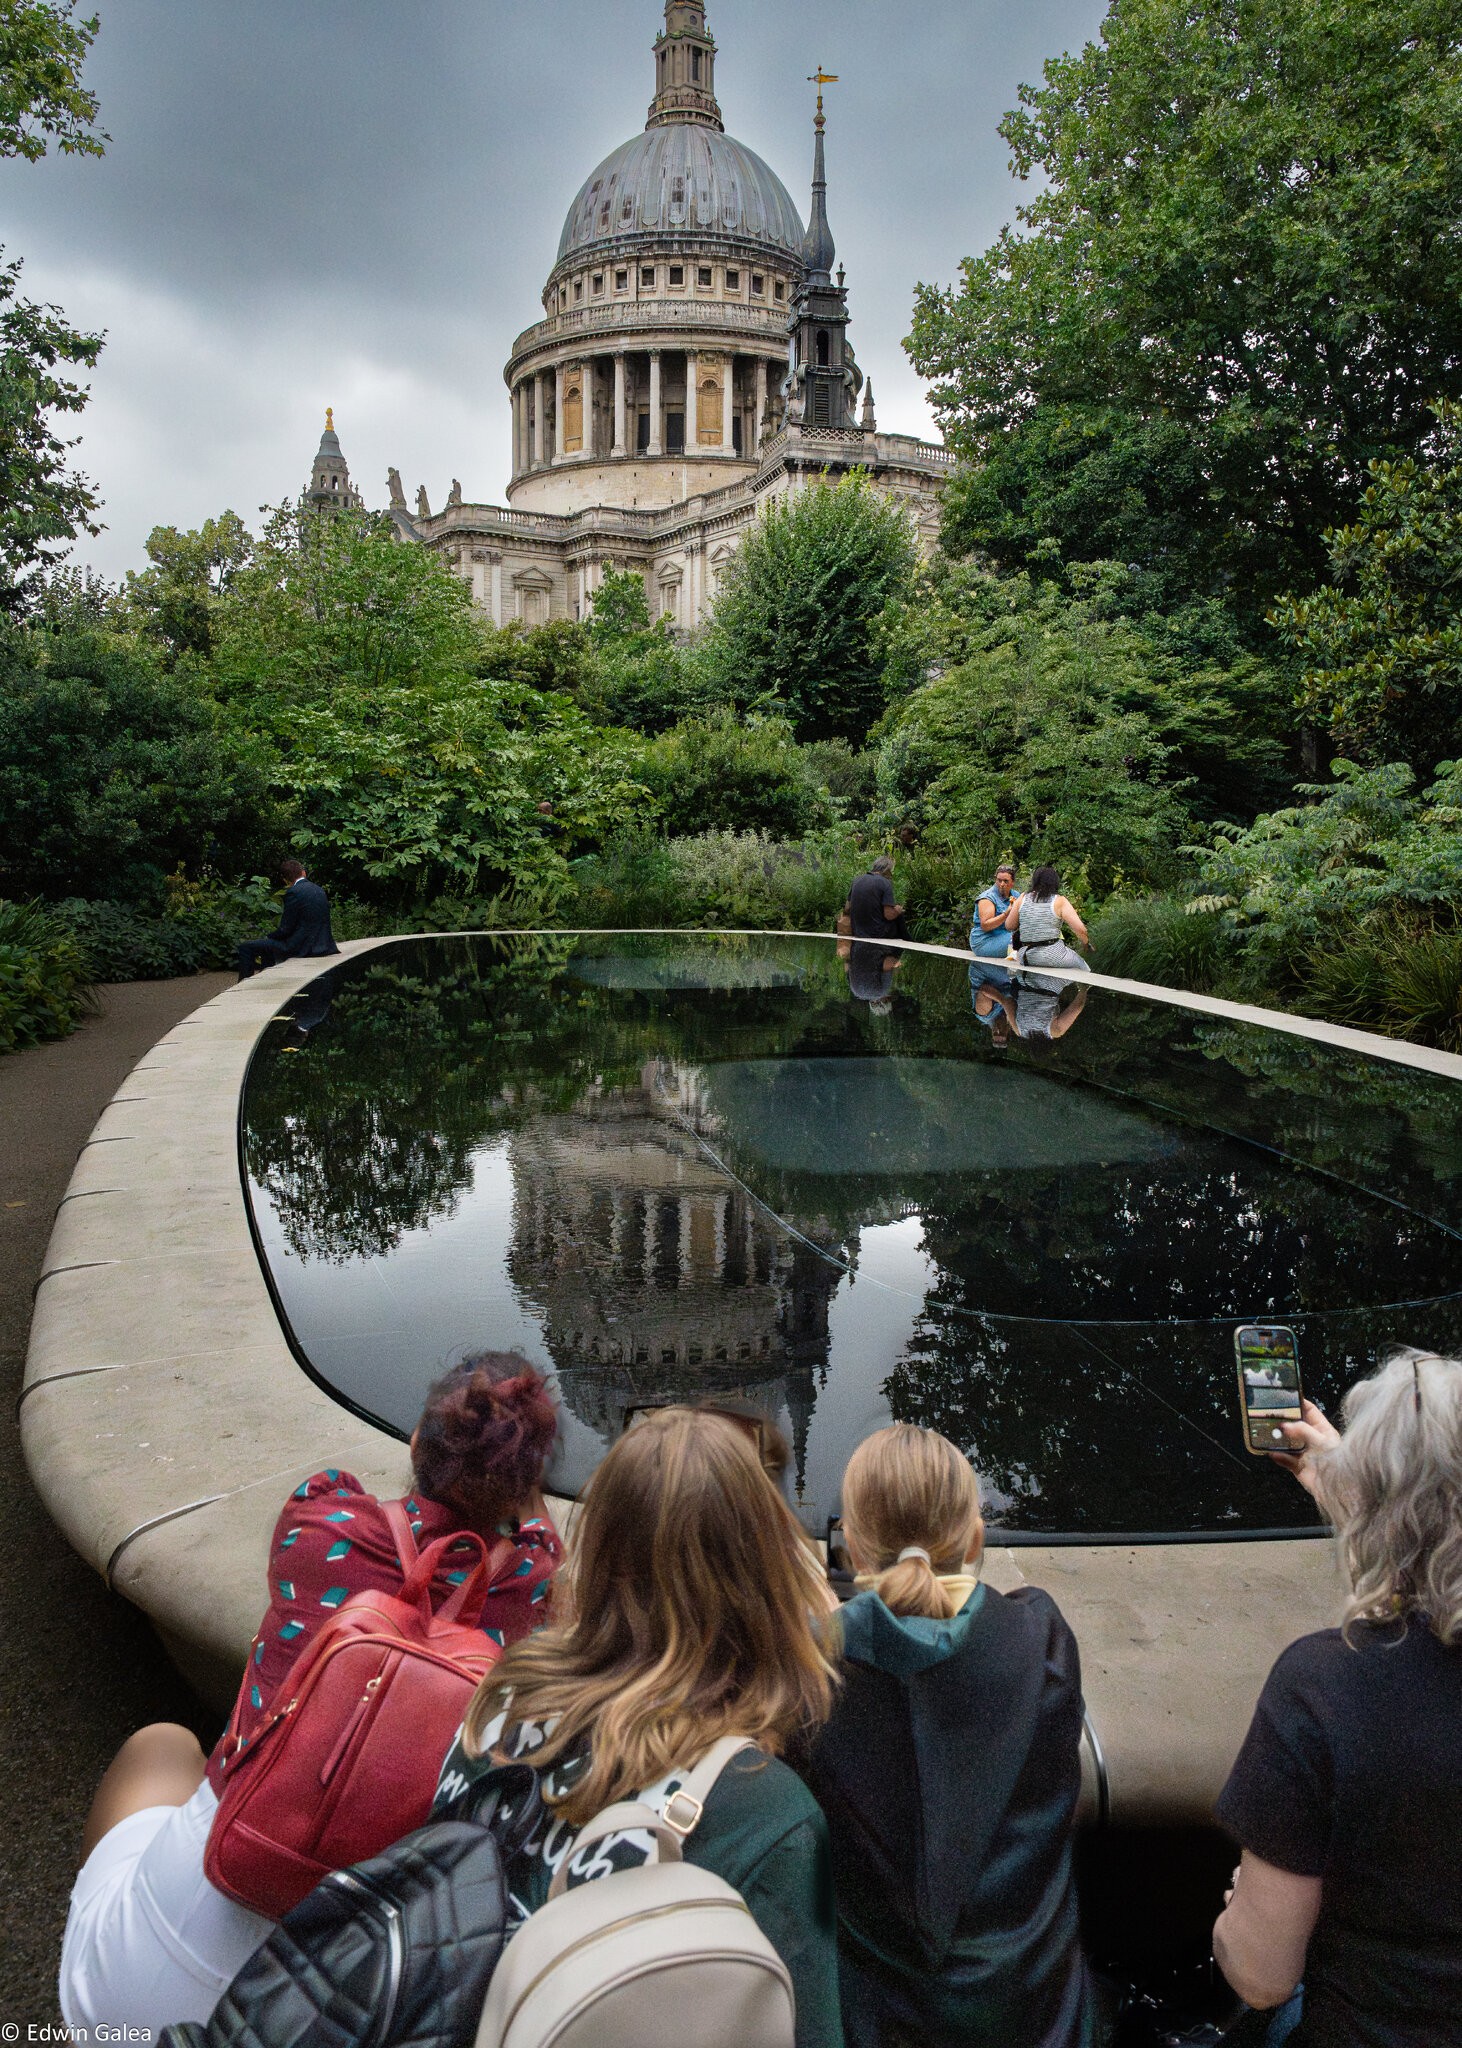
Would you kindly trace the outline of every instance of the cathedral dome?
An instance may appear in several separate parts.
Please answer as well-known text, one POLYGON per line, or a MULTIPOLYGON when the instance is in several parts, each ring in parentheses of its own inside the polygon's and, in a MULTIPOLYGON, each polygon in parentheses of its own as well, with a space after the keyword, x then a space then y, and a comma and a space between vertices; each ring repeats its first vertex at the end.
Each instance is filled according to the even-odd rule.
POLYGON ((783 183, 759 156, 715 127, 698 122, 678 121, 648 128, 606 157, 585 183, 568 212, 558 250, 557 264, 581 256, 596 244, 609 244, 631 237, 735 237, 801 262, 805 227, 783 183))

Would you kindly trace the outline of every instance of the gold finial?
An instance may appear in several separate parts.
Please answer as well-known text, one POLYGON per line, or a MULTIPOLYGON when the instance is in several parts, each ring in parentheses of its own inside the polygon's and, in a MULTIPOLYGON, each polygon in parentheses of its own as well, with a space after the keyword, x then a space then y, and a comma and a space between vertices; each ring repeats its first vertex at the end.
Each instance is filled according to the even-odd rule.
POLYGON ((820 67, 818 73, 808 75, 808 81, 816 84, 818 88, 816 115, 816 121, 819 126, 823 125, 824 120, 822 88, 827 84, 839 82, 838 74, 828 74, 820 67))
POLYGON ((326 432, 333 431, 333 407, 327 406, 326 411, 326 432))

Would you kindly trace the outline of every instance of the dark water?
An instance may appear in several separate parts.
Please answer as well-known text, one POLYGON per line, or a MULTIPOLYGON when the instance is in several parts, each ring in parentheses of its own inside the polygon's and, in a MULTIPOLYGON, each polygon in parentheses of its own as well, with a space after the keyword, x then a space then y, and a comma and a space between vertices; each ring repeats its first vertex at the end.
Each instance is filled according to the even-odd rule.
POLYGON ((1242 1450, 1232 1345, 1236 1321, 1269 1318, 1295 1326, 1307 1389, 1328 1406, 1394 1342, 1462 1348, 1462 1089, 1408 1069, 1094 990, 1060 1036, 1042 1038, 1039 991, 1008 1035, 978 1015, 964 964, 911 954, 892 975, 812 940, 588 937, 408 941, 336 968, 285 1008, 256 1053, 244 1096, 244 1161, 260 1243, 296 1347, 340 1396, 404 1436, 432 1378, 467 1349, 519 1347, 555 1374, 565 1410, 554 1484, 577 1491, 632 1407, 735 1390, 762 1405, 794 1446, 791 1487, 811 1528, 837 1509, 842 1466, 861 1437, 893 1416, 938 1427, 965 1447, 981 1474, 991 1521, 1016 1537, 1259 1531, 1313 1521, 1292 1480, 1242 1450))

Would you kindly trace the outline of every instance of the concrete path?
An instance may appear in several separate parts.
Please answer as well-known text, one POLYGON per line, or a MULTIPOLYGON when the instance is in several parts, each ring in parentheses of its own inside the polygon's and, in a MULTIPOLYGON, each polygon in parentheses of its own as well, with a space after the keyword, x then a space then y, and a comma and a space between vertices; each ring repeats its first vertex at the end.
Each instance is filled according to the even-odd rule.
POLYGON ((21 1459, 15 1412, 26 1352, 33 1290, 60 1202, 83 1142, 133 1064, 172 1025, 230 984, 230 975, 207 975, 102 988, 102 1012, 67 1040, 0 1058, 0 1903, 0 2019, 21 2025, 54 2017, 55 1968, 83 1820, 96 1783, 122 1739, 143 1723, 162 1718, 184 1721, 210 1742, 217 1730, 172 1671, 143 1617, 105 1585, 72 1551, 33 1492, 21 1459))

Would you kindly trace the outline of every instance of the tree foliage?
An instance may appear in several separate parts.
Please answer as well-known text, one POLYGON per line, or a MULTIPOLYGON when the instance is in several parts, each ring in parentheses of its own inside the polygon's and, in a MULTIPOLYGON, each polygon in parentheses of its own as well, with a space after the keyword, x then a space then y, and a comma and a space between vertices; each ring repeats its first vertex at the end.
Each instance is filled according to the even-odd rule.
POLYGON ((1291 595, 1276 605, 1275 620, 1307 662, 1302 682, 1305 705, 1342 746, 1373 762, 1403 759, 1424 774, 1462 747, 1462 407, 1443 401, 1436 409, 1436 428, 1424 462, 1411 457, 1373 464, 1357 518, 1327 535, 1334 580, 1307 595, 1291 595))
POLYGON ((927 844, 1087 865, 1090 880, 1104 888, 1117 876, 1156 878, 1172 870, 1178 845, 1199 818, 1247 819, 1288 788, 1282 739, 1283 683, 1235 644, 1230 626, 1200 606, 1172 616, 1130 617, 1130 575, 1120 564, 1072 567, 1067 589, 1029 576, 999 577, 967 565, 936 565, 892 633, 895 671, 915 685, 886 721, 878 771, 884 823, 922 820, 927 844))
POLYGON ((1462 397, 1462 38, 1451 0, 1114 0, 1098 43, 1052 62, 1002 125, 1018 175, 1043 181, 1039 194, 985 255, 965 261, 957 289, 919 288, 910 350, 951 439, 966 457, 996 469, 966 534, 1015 547, 1035 523, 1059 534, 1094 523, 1093 541, 1159 566, 1173 552, 1246 602, 1313 579, 1324 563, 1323 531, 1350 518, 1372 461, 1413 450, 1429 428, 1428 397, 1462 397), (1102 479, 1121 481, 1115 514, 1101 511, 1102 479))
POLYGON ((646 797, 635 775, 638 749, 629 735, 598 732, 568 697, 481 672, 492 661, 466 585, 438 555, 399 541, 389 520, 370 515, 281 506, 215 603, 213 665, 230 712, 270 754, 272 785, 296 819, 295 841, 323 876, 370 899, 419 904, 443 893, 475 899, 518 889, 549 905, 567 888, 566 850, 635 817, 646 797))
POLYGON ((145 544, 150 566, 140 573, 128 572, 121 608, 143 632, 162 641, 177 656, 189 652, 206 658, 213 651, 216 607, 252 559, 252 540, 242 520, 230 509, 193 532, 170 526, 154 527, 145 544))
POLYGON ((5 0, 0 9, 0 156, 39 160, 53 140, 62 153, 100 156, 109 137, 93 132, 98 109, 96 96, 80 84, 81 66, 100 26, 98 16, 76 19, 76 0, 5 0))
POLYGON ((772 505, 747 534, 725 577, 700 654, 707 675, 724 700, 785 715, 802 741, 843 737, 860 745, 885 708, 883 619, 888 607, 907 595, 917 554, 908 514, 900 505, 876 494, 866 476, 856 472, 835 483, 820 483, 772 505))
MULTIPOLYGON (((65 466, 70 443, 57 434, 54 415, 81 411, 88 392, 64 374, 64 366, 94 367, 104 338, 73 330, 58 307, 32 303, 19 294, 20 261, 0 262, 0 609, 20 609, 33 571, 56 560, 80 529, 95 535, 96 495, 85 478, 65 466)), ((106 138, 93 132, 98 102, 80 83, 80 67, 99 26, 97 17, 75 19, 75 0, 7 0, 0 8, 0 157, 42 158, 52 140, 63 153, 101 155, 106 138)))
POLYGON ((11 631, 0 640, 0 891, 11 896, 105 897, 146 904, 161 903, 164 879, 176 866, 248 874, 283 848, 282 822, 269 795, 263 758, 205 696, 182 679, 163 674, 154 658, 102 636, 46 637, 11 631))
POLYGON ((675 836, 713 831, 764 831, 780 839, 798 838, 829 823, 831 811, 827 793, 785 719, 758 719, 746 724, 730 711, 681 723, 650 744, 645 756, 643 774, 658 805, 663 829, 675 836))
POLYGON ((79 529, 95 535, 100 529, 93 517, 99 503, 89 481, 65 465, 71 443, 56 432, 54 414, 80 412, 87 402, 88 391, 65 375, 63 365, 94 367, 104 338, 75 331, 57 307, 34 304, 19 294, 20 261, 0 261, 0 608, 15 609, 23 599, 29 572, 63 555, 79 529))

